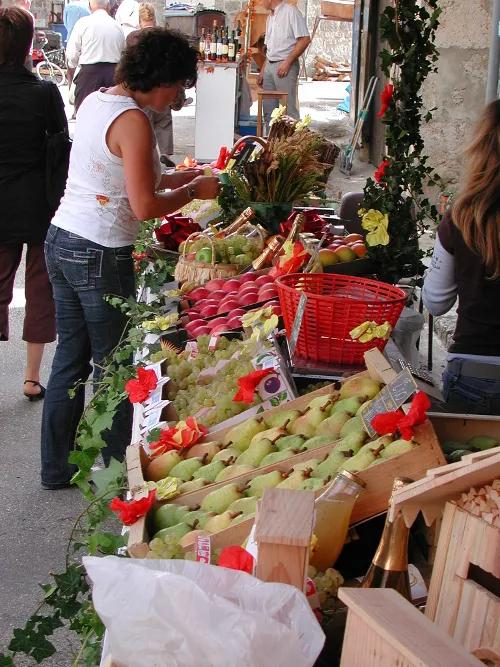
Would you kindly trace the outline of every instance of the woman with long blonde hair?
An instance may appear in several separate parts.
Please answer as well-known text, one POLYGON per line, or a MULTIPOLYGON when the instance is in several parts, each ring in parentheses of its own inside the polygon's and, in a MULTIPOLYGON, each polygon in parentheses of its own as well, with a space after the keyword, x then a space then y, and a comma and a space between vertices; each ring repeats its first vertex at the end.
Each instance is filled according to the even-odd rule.
POLYGON ((473 140, 465 152, 466 164, 461 185, 456 202, 440 223, 431 265, 426 276, 423 289, 423 302, 432 315, 442 315, 450 310, 458 298, 457 321, 452 343, 448 349, 446 369, 443 376, 443 394, 449 411, 467 413, 500 415, 500 100, 486 106, 476 127, 473 140))

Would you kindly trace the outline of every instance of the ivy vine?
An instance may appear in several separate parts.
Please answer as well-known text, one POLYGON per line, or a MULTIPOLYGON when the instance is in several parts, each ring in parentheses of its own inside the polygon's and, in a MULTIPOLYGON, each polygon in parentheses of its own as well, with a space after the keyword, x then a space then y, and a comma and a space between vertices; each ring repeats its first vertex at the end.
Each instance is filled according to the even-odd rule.
MULTIPOLYGON (((111 426, 118 407, 123 400, 129 400, 124 386, 128 380, 135 376, 136 370, 132 363, 135 353, 143 348, 144 332, 141 322, 157 312, 155 306, 111 296, 107 300, 127 314, 128 322, 119 344, 102 368, 102 374, 92 399, 87 406, 79 426, 74 450, 68 459, 79 468, 71 481, 81 489, 87 502, 86 507, 75 520, 66 549, 66 565, 64 571, 50 574, 50 582, 41 586, 43 597, 39 606, 23 627, 14 629, 6 653, 0 653, 0 667, 15 667, 15 656, 23 653, 39 665, 57 651, 51 639, 57 629, 65 627, 77 637, 80 647, 72 662, 72 667, 83 665, 91 667, 99 665, 104 627, 93 607, 90 589, 81 560, 82 553, 93 555, 124 555, 125 539, 120 533, 121 525, 109 521, 112 515, 109 505, 111 499, 126 492, 126 475, 125 464, 112 459, 109 467, 101 470, 91 470, 105 443, 101 435, 111 426)), ((143 256, 157 222, 144 223, 135 247, 139 286, 156 288, 172 280, 173 265, 164 259, 157 259, 153 265, 143 256)))
POLYGON ((421 93, 422 85, 430 73, 437 71, 438 52, 434 43, 441 12, 437 0, 395 0, 394 5, 389 5, 381 15, 380 30, 381 40, 387 44, 380 54, 381 69, 394 88, 386 87, 382 96, 387 105, 381 119, 384 126, 387 155, 376 173, 376 180, 369 178, 365 186, 363 209, 374 209, 389 217, 388 230, 390 240, 388 245, 373 245, 368 248, 368 256, 374 264, 374 271, 379 279, 395 284, 403 277, 422 275, 424 251, 419 247, 419 237, 438 222, 438 210, 425 193, 425 189, 441 183, 440 177, 429 164, 420 130, 423 122, 430 122, 434 109, 424 110, 421 93))

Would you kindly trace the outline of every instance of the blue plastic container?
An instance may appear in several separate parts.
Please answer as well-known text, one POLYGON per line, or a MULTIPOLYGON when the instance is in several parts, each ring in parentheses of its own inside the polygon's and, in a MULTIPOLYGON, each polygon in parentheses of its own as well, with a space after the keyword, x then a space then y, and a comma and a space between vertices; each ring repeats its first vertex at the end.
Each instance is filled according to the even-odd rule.
POLYGON ((240 118, 239 128, 239 132, 240 136, 257 136, 257 116, 241 115, 240 118))

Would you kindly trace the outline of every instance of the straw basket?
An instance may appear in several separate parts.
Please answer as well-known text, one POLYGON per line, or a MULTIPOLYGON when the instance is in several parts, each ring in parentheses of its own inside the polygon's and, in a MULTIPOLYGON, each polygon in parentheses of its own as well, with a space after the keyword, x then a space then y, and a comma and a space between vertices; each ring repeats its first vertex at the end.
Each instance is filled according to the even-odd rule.
POLYGON ((183 252, 179 259, 175 269, 174 276, 178 282, 190 281, 202 284, 214 278, 229 278, 236 275, 241 267, 231 264, 216 264, 216 250, 212 237, 200 232, 195 232, 189 236, 184 244, 183 252), (204 238, 212 250, 212 262, 206 263, 186 259, 186 253, 187 247, 190 241, 194 241, 200 238, 204 238))

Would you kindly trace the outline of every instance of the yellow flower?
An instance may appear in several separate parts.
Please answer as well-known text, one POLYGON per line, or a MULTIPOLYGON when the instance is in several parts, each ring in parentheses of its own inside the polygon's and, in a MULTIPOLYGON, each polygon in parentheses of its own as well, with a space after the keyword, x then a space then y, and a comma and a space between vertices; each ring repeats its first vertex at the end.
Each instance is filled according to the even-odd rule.
POLYGON ((286 107, 282 105, 279 106, 272 111, 270 125, 272 125, 276 122, 284 115, 286 111, 286 107))
POLYGON ((298 122, 295 127, 295 132, 301 131, 305 129, 310 123, 312 119, 312 117, 308 114, 307 114, 304 119, 298 122))
POLYGON ((368 233, 365 240, 368 246, 383 245, 387 245, 391 241, 387 231, 389 222, 388 215, 374 209, 371 209, 367 211, 363 211, 362 218, 362 227, 369 232, 368 233))

